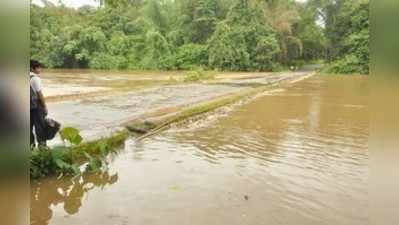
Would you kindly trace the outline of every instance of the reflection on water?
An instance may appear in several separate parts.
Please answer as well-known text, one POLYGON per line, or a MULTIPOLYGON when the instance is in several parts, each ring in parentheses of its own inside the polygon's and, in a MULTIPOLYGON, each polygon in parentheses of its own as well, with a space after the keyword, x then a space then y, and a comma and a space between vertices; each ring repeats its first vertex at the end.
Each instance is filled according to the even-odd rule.
MULTIPOLYGON (((71 184, 65 180, 59 181, 49 180, 31 188, 33 193, 39 193, 32 203, 31 221, 47 220, 49 224, 97 224, 101 225, 116 224, 267 224, 294 224, 363 225, 368 223, 367 195, 369 122, 368 117, 368 80, 364 77, 326 77, 318 76, 299 83, 282 92, 276 92, 258 98, 236 109, 229 115, 202 126, 191 125, 169 131, 141 142, 127 141, 124 151, 110 163, 110 169, 118 172, 118 182, 104 189, 85 191, 86 184, 76 187, 78 191, 72 192, 71 184), (69 204, 64 198, 71 195, 71 199, 69 204), (65 209, 59 208, 58 203, 63 203, 65 209), (83 198, 85 192, 91 198, 83 198)), ((92 175, 90 183, 98 182, 102 176, 92 175)))
POLYGON ((116 174, 111 175, 107 172, 100 171, 92 174, 88 173, 79 176, 72 179, 64 178, 66 179, 48 179, 44 180, 39 183, 34 183, 31 188, 31 209, 30 207, 31 224, 40 225, 44 225, 48 224, 53 215, 52 208, 59 204, 63 204, 63 208, 67 214, 72 215, 77 213, 82 205, 83 198, 87 192, 95 188, 103 189, 107 186, 116 183, 118 179, 118 175, 116 174))

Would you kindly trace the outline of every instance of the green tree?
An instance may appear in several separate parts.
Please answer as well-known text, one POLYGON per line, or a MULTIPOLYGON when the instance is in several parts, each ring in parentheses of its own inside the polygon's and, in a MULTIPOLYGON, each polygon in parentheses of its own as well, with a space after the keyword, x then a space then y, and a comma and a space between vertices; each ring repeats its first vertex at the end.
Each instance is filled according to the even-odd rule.
POLYGON ((177 69, 183 69, 187 70, 189 69, 193 69, 200 66, 205 67, 208 63, 208 59, 207 46, 198 44, 191 43, 189 44, 183 45, 178 48, 176 53, 172 61, 174 65, 177 69))
POLYGON ((304 4, 299 8, 300 18, 301 18, 296 28, 296 32, 298 36, 302 42, 303 46, 303 57, 302 55, 303 60, 307 61, 321 59, 325 58, 325 53, 327 42, 322 25, 320 23, 320 19, 318 9, 314 7, 310 4, 304 4))
POLYGON ((83 7, 76 9, 59 6, 46 2, 45 7, 31 6, 31 57, 43 61, 48 67, 55 68, 135 69, 190 69, 198 67, 228 70, 273 70, 281 65, 288 66, 302 60, 308 61, 324 58, 330 63, 330 72, 355 72, 368 73, 369 51, 369 0, 309 0, 303 4, 293 0, 113 0, 98 0, 100 7, 83 7))
POLYGON ((165 16, 163 11, 159 2, 160 1, 154 0, 149 0, 145 5, 143 9, 144 10, 144 14, 148 21, 151 21, 155 28, 159 31, 164 34, 168 28, 167 17, 165 16))
POLYGON ((330 68, 330 72, 341 73, 358 73, 369 74, 369 41, 370 37, 369 24, 369 6, 368 2, 361 2, 357 4, 346 2, 343 7, 347 9, 340 16, 340 24, 346 25, 347 30, 342 31, 342 37, 338 41, 339 44, 335 59, 330 68))
POLYGON ((321 16, 325 25, 325 35, 327 39, 327 58, 331 63, 329 70, 330 72, 339 73, 369 73, 369 0, 334 0, 315 0, 310 3, 318 7, 321 16))
POLYGON ((219 24, 209 42, 209 63, 212 67, 227 70, 271 70, 275 62, 276 57, 280 50, 273 29, 266 24, 262 13, 256 8, 251 7, 244 1, 236 4, 231 10, 224 21, 219 24))
POLYGON ((261 2, 260 0, 261 4, 256 4, 263 9, 267 23, 270 24, 277 33, 281 51, 279 55, 280 61, 284 64, 289 64, 291 61, 302 57, 303 47, 302 41, 295 32, 295 27, 300 20, 300 17, 297 4, 295 1, 289 0, 266 0, 261 2))
POLYGON ((145 51, 146 53, 141 63, 142 68, 147 69, 167 69, 171 67, 169 60, 171 55, 170 47, 166 39, 160 32, 152 30, 147 32, 146 37, 146 47, 145 51))

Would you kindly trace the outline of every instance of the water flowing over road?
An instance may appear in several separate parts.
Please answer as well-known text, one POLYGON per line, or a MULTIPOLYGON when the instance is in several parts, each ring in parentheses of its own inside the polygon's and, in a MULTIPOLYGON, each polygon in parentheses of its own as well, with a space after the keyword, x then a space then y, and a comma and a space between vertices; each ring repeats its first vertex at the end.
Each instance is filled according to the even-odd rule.
MULTIPOLYGON (((278 91, 267 93, 233 109, 225 115, 209 114, 200 121, 176 127, 139 142, 129 138, 117 155, 110 157, 109 170, 92 174, 84 174, 73 179, 69 178, 58 179, 50 178, 31 184, 31 224, 74 225, 88 224, 107 225, 111 224, 126 225, 142 224, 167 225, 239 224, 254 225, 264 224, 273 225, 287 224, 292 225, 361 225, 368 224, 367 182, 368 178, 368 144, 369 134, 368 81, 366 77, 314 76, 278 91)), ((135 101, 129 102, 121 101, 118 107, 123 108, 123 104, 134 105, 135 101)), ((179 103, 178 97, 167 97, 179 103)), ((217 84, 215 90, 225 89, 217 84)), ((179 89, 183 93, 187 93, 186 89, 179 89)), ((158 98, 152 95, 153 102, 158 98)), ((225 87, 228 92, 231 87, 225 87)))
MULTIPOLYGON (((277 83, 284 80, 300 78, 309 74, 311 72, 257 73, 249 73, 221 74, 210 82, 193 84, 169 82, 162 76, 155 74, 118 74, 110 75, 85 73, 78 71, 74 73, 48 74, 44 77, 45 83, 50 87, 46 94, 49 101, 49 116, 58 120, 65 126, 72 126, 80 129, 85 138, 96 138, 107 135, 116 130, 125 122, 153 112, 174 107, 186 106, 209 100, 224 95, 235 93, 261 85, 277 83), (75 87, 71 89, 64 88, 65 85, 75 87)), ((180 78, 178 73, 175 78, 180 78)))

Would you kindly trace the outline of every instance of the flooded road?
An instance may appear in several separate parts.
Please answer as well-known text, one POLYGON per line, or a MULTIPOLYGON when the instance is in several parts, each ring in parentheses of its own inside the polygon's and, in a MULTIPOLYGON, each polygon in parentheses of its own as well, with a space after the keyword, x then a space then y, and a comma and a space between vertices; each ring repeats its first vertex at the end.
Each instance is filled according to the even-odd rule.
MULTIPOLYGON (((300 78, 309 74, 309 71, 276 73, 218 73, 211 82, 191 83, 185 83, 181 80, 185 73, 181 72, 130 72, 96 71, 92 72, 83 70, 59 70, 44 73, 43 78, 46 88, 43 93, 47 96, 50 117, 55 119, 65 126, 71 126, 79 129, 85 140, 97 139, 102 136, 108 136, 127 122, 141 117, 144 115, 169 108, 175 108, 188 106, 229 94, 235 93, 261 85, 276 83, 282 80, 300 78)), ((57 137, 50 145, 58 144, 62 141, 57 137)))
POLYGON ((183 127, 177 127, 139 142, 129 139, 117 155, 111 157, 108 171, 95 174, 85 174, 74 179, 66 178, 58 180, 50 178, 31 185, 31 224, 74 225, 92 224, 101 225, 152 225, 198 225, 235 224, 257 225, 261 224, 276 225, 284 224, 293 225, 368 225, 368 203, 367 199, 369 122, 368 115, 368 77, 354 76, 314 76, 277 92, 271 92, 235 108, 225 116, 211 115, 203 120, 183 127))

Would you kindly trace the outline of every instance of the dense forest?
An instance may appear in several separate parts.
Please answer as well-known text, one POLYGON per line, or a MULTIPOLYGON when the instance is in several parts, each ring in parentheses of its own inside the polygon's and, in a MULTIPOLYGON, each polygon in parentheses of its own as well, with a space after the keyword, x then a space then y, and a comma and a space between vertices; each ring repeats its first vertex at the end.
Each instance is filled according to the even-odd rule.
POLYGON ((49 68, 135 69, 187 70, 198 68, 237 71, 276 71, 289 67, 322 60, 326 63, 326 70, 333 73, 356 73, 369 74, 369 0, 310 0, 303 2, 292 0, 98 0, 98 7, 84 6, 78 9, 69 8, 44 1, 44 7, 31 4, 30 18, 31 22, 31 57, 40 60, 49 68))

